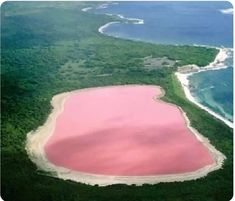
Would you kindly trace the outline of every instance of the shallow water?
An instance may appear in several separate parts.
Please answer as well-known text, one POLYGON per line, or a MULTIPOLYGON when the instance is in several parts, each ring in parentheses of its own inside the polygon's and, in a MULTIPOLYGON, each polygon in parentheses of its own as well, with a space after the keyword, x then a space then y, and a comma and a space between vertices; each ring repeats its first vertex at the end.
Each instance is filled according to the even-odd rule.
POLYGON ((232 56, 226 60, 225 66, 226 65, 229 67, 226 69, 217 70, 202 72, 198 73, 191 76, 190 79, 191 91, 193 96, 196 97, 197 101, 205 105, 222 116, 231 121, 233 120, 233 79, 232 56))

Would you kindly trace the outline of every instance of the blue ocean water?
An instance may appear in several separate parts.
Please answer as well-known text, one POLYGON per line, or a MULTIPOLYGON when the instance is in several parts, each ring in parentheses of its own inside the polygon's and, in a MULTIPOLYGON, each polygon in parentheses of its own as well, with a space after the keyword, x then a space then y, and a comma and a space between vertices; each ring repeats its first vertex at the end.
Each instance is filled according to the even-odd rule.
POLYGON ((118 37, 122 37, 131 39, 148 41, 151 42, 169 44, 204 44, 216 46, 221 46, 232 47, 233 42, 232 37, 233 30, 232 23, 232 15, 228 14, 224 14, 219 10, 231 8, 231 4, 227 2, 119 2, 119 4, 112 4, 106 8, 102 9, 96 9, 95 12, 100 13, 106 13, 119 14, 129 18, 137 18, 144 19, 144 24, 128 24, 122 23, 118 24, 114 24, 106 28, 105 33, 118 37))
MULTIPOLYGON (((135 40, 139 40, 161 44, 177 44, 182 45, 187 44, 191 45, 195 44, 202 45, 207 45, 219 47, 227 47, 232 48, 233 44, 233 15, 231 12, 232 5, 228 2, 201 2, 118 2, 118 4, 111 4, 100 9, 93 9, 94 12, 102 14, 108 13, 113 14, 120 14, 127 18, 138 18, 144 20, 144 24, 122 23, 113 24, 107 27, 103 30, 107 35, 135 40)), ((208 71, 195 74, 190 77, 190 83, 192 87, 191 91, 196 99, 203 104, 222 116, 232 121, 233 111, 233 59, 232 54, 223 64, 229 68, 213 71, 208 71)))
POLYGON ((208 107, 228 120, 233 121, 233 79, 232 56, 226 60, 225 64, 229 68, 219 70, 207 71, 194 74, 190 77, 191 93, 195 97, 197 101, 208 107))

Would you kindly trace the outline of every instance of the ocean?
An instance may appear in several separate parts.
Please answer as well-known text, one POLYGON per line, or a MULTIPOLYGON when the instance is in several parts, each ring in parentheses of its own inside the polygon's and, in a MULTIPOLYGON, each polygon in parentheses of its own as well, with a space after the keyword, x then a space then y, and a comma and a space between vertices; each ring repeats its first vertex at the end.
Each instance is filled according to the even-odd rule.
MULTIPOLYGON (((122 2, 112 3, 102 5, 92 9, 90 11, 101 14, 111 14, 118 15, 127 21, 120 23, 114 23, 104 27, 101 31, 105 34, 117 37, 150 42, 160 44, 187 45, 206 45, 216 47, 222 47, 233 48, 233 14, 232 5, 228 2, 122 2)), ((214 70, 193 74, 190 78, 191 93, 197 101, 209 108, 220 115, 231 121, 233 120, 233 55, 231 50, 229 56, 224 63, 227 69, 214 70)))

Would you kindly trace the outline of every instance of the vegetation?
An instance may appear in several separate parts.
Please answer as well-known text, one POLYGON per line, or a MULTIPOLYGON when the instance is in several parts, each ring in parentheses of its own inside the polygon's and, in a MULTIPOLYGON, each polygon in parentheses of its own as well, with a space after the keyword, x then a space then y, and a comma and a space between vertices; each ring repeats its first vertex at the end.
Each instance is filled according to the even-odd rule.
POLYGON ((193 64, 203 66, 212 61, 217 53, 215 49, 202 47, 158 45, 147 43, 112 38, 96 32, 100 26, 112 20, 112 17, 83 12, 80 9, 89 5, 89 3, 81 2, 66 3, 62 2, 5 2, 2 6, 1 30, 2 52, 1 88, 2 92, 1 103, 2 107, 1 148, 1 175, 2 179, 1 196, 6 201, 86 201, 90 200, 103 201, 111 200, 146 201, 154 200, 169 201, 224 201, 228 201, 232 196, 232 130, 225 125, 186 100, 179 84, 174 75, 176 67, 152 69, 144 69, 143 58, 150 56, 154 58, 166 57, 171 60, 179 60, 178 65, 193 64), (105 187, 92 186, 53 178, 38 170, 27 156, 24 146, 27 133, 43 124, 51 110, 50 101, 53 95, 61 92, 80 88, 109 85, 132 84, 153 84, 160 85, 166 90, 166 95, 163 99, 181 106, 190 118, 192 125, 200 131, 204 136, 208 137, 213 145, 227 156, 223 169, 210 173, 207 177, 194 181, 167 183, 155 185, 145 185, 141 187, 121 185, 116 185, 105 187))

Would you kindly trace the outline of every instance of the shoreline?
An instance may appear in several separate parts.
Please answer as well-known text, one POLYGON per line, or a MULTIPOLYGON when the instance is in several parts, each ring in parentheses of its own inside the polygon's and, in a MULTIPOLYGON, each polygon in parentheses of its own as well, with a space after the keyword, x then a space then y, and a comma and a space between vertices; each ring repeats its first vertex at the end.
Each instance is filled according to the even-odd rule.
POLYGON ((98 28, 98 32, 105 35, 110 36, 110 35, 104 32, 106 28, 107 28, 111 25, 114 24, 118 24, 122 23, 127 24, 129 21, 132 24, 139 25, 144 24, 144 20, 143 19, 135 18, 127 18, 122 15, 118 14, 115 14, 105 13, 105 15, 112 16, 116 16, 123 20, 127 20, 126 22, 116 21, 112 21, 107 23, 103 25, 98 28))
MULTIPOLYGON (((200 67, 196 65, 192 64, 194 71, 188 73, 184 73, 176 72, 175 74, 177 78, 180 82, 185 94, 187 99, 216 118, 220 120, 225 123, 225 124, 231 128, 233 128, 233 122, 230 121, 213 111, 209 108, 196 101, 196 100, 192 95, 189 89, 189 83, 188 76, 189 78, 192 74, 206 71, 211 70, 218 70, 225 69, 228 67, 224 65, 224 62, 228 56, 227 52, 230 50, 234 51, 233 50, 232 48, 224 48, 214 47, 207 45, 202 45, 194 44, 191 46, 205 47, 214 48, 218 50, 219 50, 219 52, 216 56, 213 62, 204 67, 200 67)), ((98 28, 98 32, 105 35, 114 37, 115 38, 120 38, 116 36, 115 36, 105 33, 105 29, 112 24, 120 23, 122 23, 117 21, 114 21, 107 23, 98 28)), ((105 13, 105 15, 113 16, 117 16, 121 18, 121 19, 125 18, 122 15, 105 13)), ((140 24, 144 24, 144 22, 142 23, 138 23, 140 24)), ((147 41, 142 41, 145 42, 147 41)))
MULTIPOLYGON (((124 23, 129 23, 129 22, 133 24, 144 24, 144 20, 139 18, 124 17, 123 15, 119 14, 105 13, 105 15, 110 16, 115 16, 119 18, 119 19, 126 20, 124 23)), ((92 9, 103 9, 108 8, 109 5, 116 5, 119 3, 115 2, 111 2, 113 3, 105 3, 98 6, 94 8, 92 7, 86 7, 82 9, 80 9, 84 12, 86 12, 92 9)), ((98 31, 101 33, 104 33, 104 29, 108 27, 110 25, 116 23, 122 23, 117 21, 114 22, 115 21, 107 23, 106 24, 102 26, 97 30, 101 30, 102 32, 98 31)))
POLYGON ((219 52, 215 58, 213 62, 204 67, 199 67, 195 65, 193 66, 195 67, 193 71, 185 73, 177 71, 175 74, 181 85, 185 94, 186 98, 190 101, 195 104, 202 109, 210 114, 214 117, 220 120, 225 123, 225 124, 231 128, 233 128, 233 122, 231 122, 225 118, 213 111, 209 108, 200 103, 195 99, 190 91, 189 81, 189 77, 193 75, 194 74, 211 70, 217 70, 224 69, 228 68, 228 67, 224 65, 224 61, 226 60, 228 56, 228 51, 231 49, 229 48, 216 48, 219 49, 219 52), (195 69, 196 67, 196 71, 194 71, 195 69))
MULTIPOLYGON (((69 92, 62 93, 54 96, 51 101, 51 104, 53 108, 46 121, 43 125, 37 128, 37 130, 29 132, 27 136, 25 149, 30 159, 35 163, 39 170, 43 170, 51 174, 48 176, 59 178, 65 180, 70 180, 87 184, 91 185, 106 186, 115 184, 138 185, 149 184, 153 184, 169 182, 181 182, 190 180, 194 180, 199 178, 204 177, 210 172, 222 168, 223 161, 227 158, 213 146, 207 138, 202 135, 195 129, 191 127, 190 122, 183 110, 179 106, 169 103, 165 102, 166 104, 170 104, 176 106, 181 112, 185 120, 186 125, 190 132, 195 135, 198 140, 207 148, 212 157, 214 161, 212 164, 203 167, 195 171, 175 174, 156 175, 148 176, 118 176, 104 175, 92 174, 76 171, 70 170, 66 168, 60 167, 53 164, 47 159, 45 154, 44 147, 46 143, 54 131, 57 117, 62 113, 64 108, 64 104, 67 99, 71 94, 94 89, 102 88, 104 87, 97 87, 93 88, 89 88, 81 89, 69 92)), ((157 101, 162 101, 160 98, 164 96, 164 90, 159 86, 153 85, 130 85, 132 86, 149 86, 160 87, 162 94, 153 98, 157 101)), ((120 85, 113 85, 115 86, 103 86, 106 87, 116 87, 120 85)), ((129 85, 122 85, 120 86, 131 86, 129 85)))
POLYGON ((106 13, 106 15, 111 16, 116 16, 120 18, 121 19, 127 20, 127 22, 124 23, 128 23, 128 21, 133 22, 131 23, 133 24, 144 24, 144 20, 139 18, 129 18, 131 17, 127 18, 129 17, 124 17, 123 15, 119 14, 114 14, 106 13))
MULTIPOLYGON (((98 32, 102 34, 104 34, 104 30, 109 26, 112 24, 117 24, 121 22, 115 21, 114 21, 112 22, 107 23, 100 27, 99 26, 98 32)), ((108 35, 107 33, 106 35, 108 35)))
MULTIPOLYGON (((225 123, 225 124, 231 128, 233 128, 233 122, 231 122, 225 118, 213 111, 207 107, 196 101, 196 100, 192 95, 189 89, 189 82, 188 77, 189 77, 195 73, 206 72, 204 71, 213 70, 219 70, 229 68, 222 63, 226 60, 227 56, 228 58, 227 51, 233 49, 231 48, 224 48, 212 47, 219 50, 219 52, 216 57, 215 60, 208 65, 204 67, 200 67, 196 65, 192 64, 193 67, 195 71, 194 72, 184 73, 176 72, 175 74, 177 78, 180 82, 181 84, 187 99, 195 104, 216 118, 220 120, 225 123)), ((98 31, 100 33, 108 36, 117 37, 115 36, 110 35, 104 32, 105 29, 112 24, 121 23, 116 21, 117 22, 111 22, 107 23, 99 28, 98 31)), ((211 46, 203 45, 194 45, 192 46, 205 47, 209 47, 211 46)))

